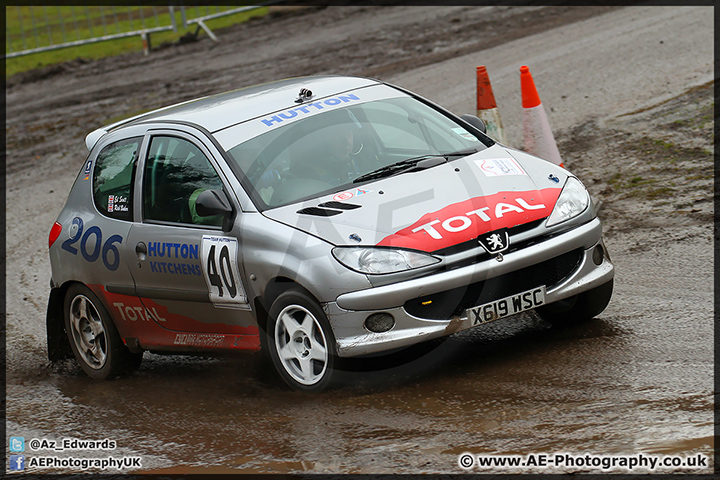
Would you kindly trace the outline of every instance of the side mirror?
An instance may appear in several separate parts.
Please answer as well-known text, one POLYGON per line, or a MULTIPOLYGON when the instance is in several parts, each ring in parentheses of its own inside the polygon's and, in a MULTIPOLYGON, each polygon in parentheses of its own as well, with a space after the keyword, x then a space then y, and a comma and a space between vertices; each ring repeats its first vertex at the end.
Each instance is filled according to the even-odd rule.
POLYGON ((463 114, 461 118, 485 134, 487 133, 485 124, 478 116, 467 114, 463 114))
POLYGON ((197 215, 205 217, 220 215, 224 215, 223 226, 223 230, 227 231, 232 228, 232 216, 230 215, 233 211, 232 206, 223 190, 205 190, 200 193, 197 198, 195 204, 197 215))

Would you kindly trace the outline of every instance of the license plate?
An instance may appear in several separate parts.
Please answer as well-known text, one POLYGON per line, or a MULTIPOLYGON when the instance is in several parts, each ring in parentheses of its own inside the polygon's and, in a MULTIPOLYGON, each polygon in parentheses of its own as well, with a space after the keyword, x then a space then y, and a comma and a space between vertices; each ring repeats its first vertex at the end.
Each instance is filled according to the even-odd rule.
POLYGON ((473 326, 488 323, 498 319, 513 315, 525 311, 530 310, 545 304, 545 296, 546 290, 545 285, 537 288, 510 296, 479 306, 467 309, 466 314, 467 318, 471 321, 473 326))

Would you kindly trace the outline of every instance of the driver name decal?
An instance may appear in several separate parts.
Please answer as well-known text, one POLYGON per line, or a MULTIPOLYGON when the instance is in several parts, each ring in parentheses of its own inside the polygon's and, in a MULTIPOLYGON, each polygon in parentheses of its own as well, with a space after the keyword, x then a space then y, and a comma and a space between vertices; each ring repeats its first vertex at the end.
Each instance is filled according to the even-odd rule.
POLYGON ((128 197, 120 195, 108 195, 108 205, 107 210, 109 213, 116 212, 129 212, 128 203, 128 197))

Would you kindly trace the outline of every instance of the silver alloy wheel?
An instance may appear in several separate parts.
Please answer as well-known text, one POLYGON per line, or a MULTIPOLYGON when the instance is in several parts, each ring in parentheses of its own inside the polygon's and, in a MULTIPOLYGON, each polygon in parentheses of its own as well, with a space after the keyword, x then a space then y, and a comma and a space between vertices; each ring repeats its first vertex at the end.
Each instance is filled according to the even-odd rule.
POLYGON ((326 337, 321 325, 312 313, 302 306, 293 304, 286 307, 279 313, 275 325, 274 342, 280 362, 285 370, 294 380, 303 385, 313 385, 322 379, 328 367, 329 356, 326 337))
POLYGON ((107 351, 108 347, 107 334, 104 327, 98 310, 89 298, 83 295, 77 295, 72 301, 69 311, 70 319, 71 336, 78 352, 88 367, 98 370, 104 366, 107 359, 107 351))

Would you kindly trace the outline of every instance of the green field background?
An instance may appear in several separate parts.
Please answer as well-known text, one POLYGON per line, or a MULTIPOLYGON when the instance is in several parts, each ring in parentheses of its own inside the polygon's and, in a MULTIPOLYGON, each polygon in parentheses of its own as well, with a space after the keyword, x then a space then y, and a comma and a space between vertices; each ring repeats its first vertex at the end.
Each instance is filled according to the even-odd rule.
MULTIPOLYGON (((127 32, 172 25, 168 6, 41 6, 5 6, 6 20, 6 54, 58 44, 127 32)), ((139 34, 131 37, 37 53, 6 59, 6 78, 21 72, 78 58, 94 59, 126 53, 143 51, 143 44, 139 34)), ((176 42, 182 35, 198 30, 195 24, 183 28, 180 7, 175 7, 174 14, 178 32, 168 31, 151 34, 151 46, 157 46, 167 42, 176 42)), ((267 13, 267 6, 206 21, 206 25, 214 31, 267 13)), ((186 18, 190 19, 238 8, 238 6, 185 6, 186 18)))

